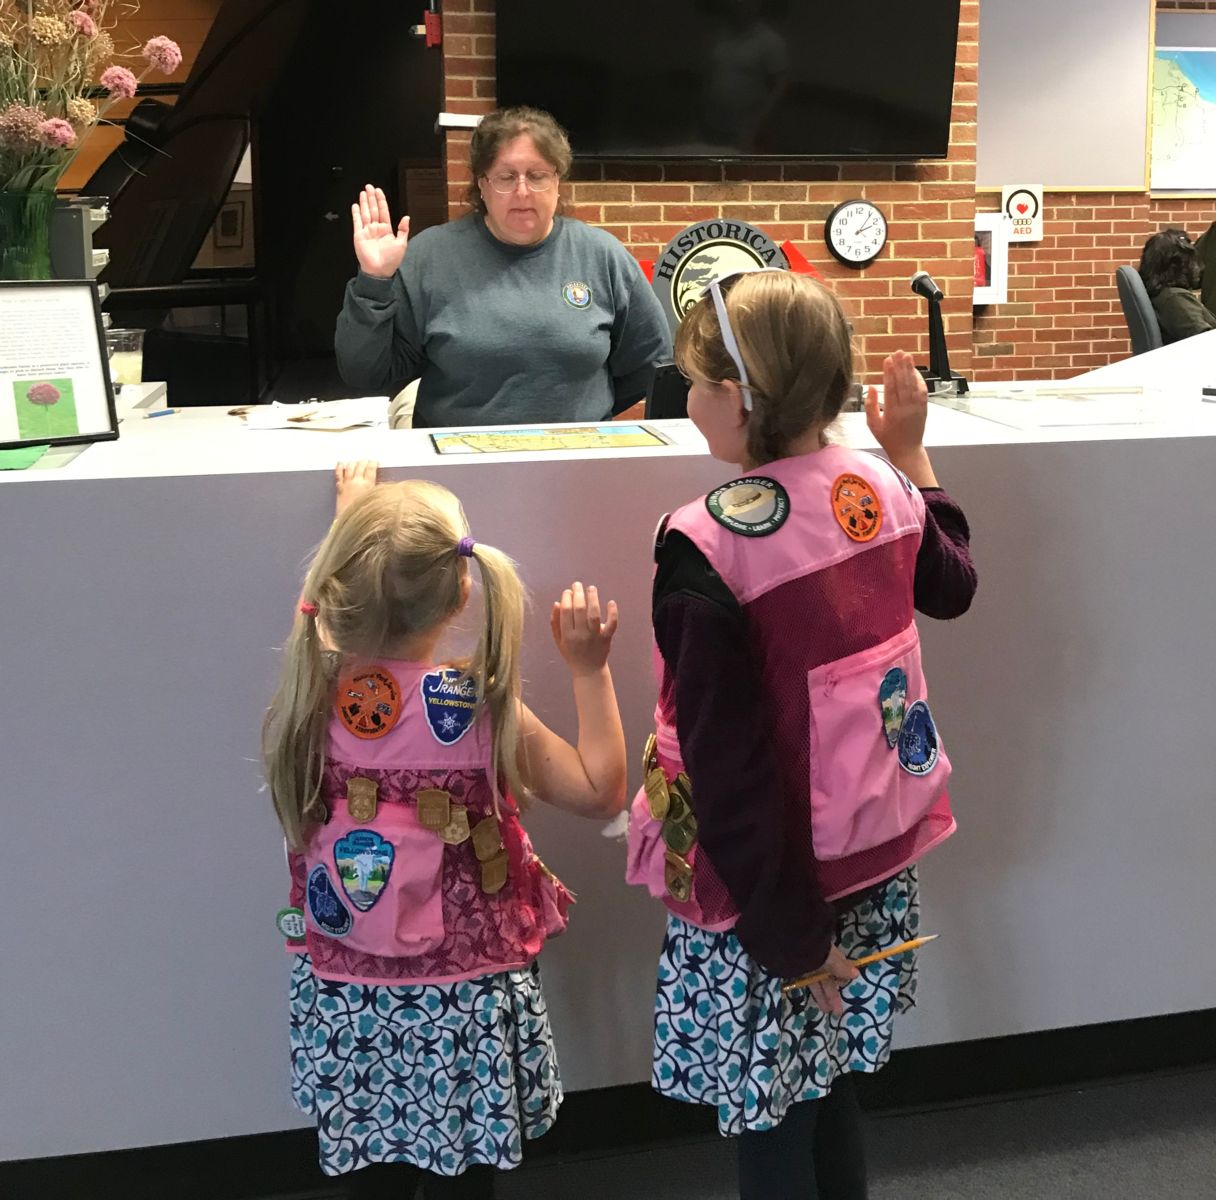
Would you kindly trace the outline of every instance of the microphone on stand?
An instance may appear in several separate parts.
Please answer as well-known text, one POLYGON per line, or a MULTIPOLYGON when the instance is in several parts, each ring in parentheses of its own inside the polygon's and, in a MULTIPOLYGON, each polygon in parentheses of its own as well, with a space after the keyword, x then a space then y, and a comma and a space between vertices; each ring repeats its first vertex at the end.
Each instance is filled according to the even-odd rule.
POLYGON ((967 382, 962 376, 952 372, 949 363, 941 307, 944 294, 929 274, 923 270, 917 272, 911 279, 911 290, 926 299, 929 305, 929 334, 930 362, 927 368, 918 368, 924 377, 930 392, 951 395, 965 395, 968 390, 967 382))
POLYGON ((944 294, 928 273, 922 270, 916 273, 911 280, 911 287, 914 292, 931 301, 939 302, 944 298, 944 294))

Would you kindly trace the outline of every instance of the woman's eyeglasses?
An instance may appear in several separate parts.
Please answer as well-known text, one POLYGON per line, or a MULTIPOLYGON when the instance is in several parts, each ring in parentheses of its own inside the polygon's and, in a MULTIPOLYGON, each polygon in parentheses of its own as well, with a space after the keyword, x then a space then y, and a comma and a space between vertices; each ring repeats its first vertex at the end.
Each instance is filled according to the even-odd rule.
POLYGON ((521 178, 525 183, 528 191, 534 193, 549 191, 554 186, 557 172, 532 170, 522 174, 514 172, 502 172, 485 176, 491 187, 496 193, 504 195, 516 192, 521 178))

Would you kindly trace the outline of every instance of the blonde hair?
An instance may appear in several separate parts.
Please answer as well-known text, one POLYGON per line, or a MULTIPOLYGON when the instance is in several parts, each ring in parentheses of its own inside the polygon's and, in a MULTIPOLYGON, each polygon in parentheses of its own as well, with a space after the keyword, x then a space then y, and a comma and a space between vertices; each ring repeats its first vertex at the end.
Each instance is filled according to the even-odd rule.
MULTIPOLYGON (((853 356, 849 324, 838 300, 827 288, 810 277, 789 272, 765 271, 741 275, 722 287, 728 317, 749 377, 754 404, 748 426, 747 445, 750 460, 758 465, 784 457, 790 442, 813 428, 825 428, 839 415, 853 378, 853 356)), ((711 297, 707 294, 685 314, 675 339, 675 359, 682 373, 712 382, 739 381, 739 371, 726 349, 711 297)))
MULTIPOLYGON (((457 549, 468 533, 467 521, 457 498, 444 487, 430 482, 412 481, 376 487, 342 512, 316 552, 306 576, 303 595, 316 612, 298 612, 288 641, 280 682, 266 714, 262 734, 262 757, 277 816, 290 847, 302 849, 314 824, 324 820, 321 789, 327 732, 341 663, 385 657, 403 639, 436 630, 460 612, 464 598, 465 562, 457 549)), ((494 547, 476 544, 471 555, 479 567, 483 589, 484 623, 474 660, 462 669, 477 682, 479 708, 489 712, 493 740, 491 781, 497 801, 501 783, 518 798, 526 795, 518 770, 520 661, 525 595, 513 561, 494 547)))
POLYGON ((471 179, 466 191, 466 201, 475 210, 484 215, 487 209, 479 188, 479 180, 488 173, 504 146, 515 138, 525 134, 531 137, 538 152, 556 171, 559 183, 568 176, 574 158, 566 132, 550 114, 542 110, 523 106, 494 110, 484 117, 473 132, 470 144, 470 165, 471 179))

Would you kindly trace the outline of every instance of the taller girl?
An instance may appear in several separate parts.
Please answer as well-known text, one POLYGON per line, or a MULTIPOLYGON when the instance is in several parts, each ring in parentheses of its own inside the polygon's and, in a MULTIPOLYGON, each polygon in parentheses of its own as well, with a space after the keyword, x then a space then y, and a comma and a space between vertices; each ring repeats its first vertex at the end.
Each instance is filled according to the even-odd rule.
POLYGON ((676 359, 691 382, 688 411, 716 458, 739 466, 743 474, 664 519, 657 538, 653 617, 661 673, 656 738, 646 752, 646 788, 633 803, 629 877, 663 899, 671 912, 659 967, 653 1083, 666 1096, 716 1106, 721 1133, 739 1136, 740 1190, 744 1200, 867 1195, 859 1115, 848 1072, 877 1070, 889 1055, 894 1013, 912 1004, 915 966, 911 954, 857 972, 848 960, 914 937, 918 926, 916 861, 955 830, 946 791, 950 769, 929 705, 913 608, 935 617, 956 617, 968 608, 976 586, 964 514, 938 486, 922 440, 927 408, 926 388, 906 354, 885 360, 883 405, 869 401, 868 423, 891 461, 829 442, 827 430, 841 410, 854 374, 848 322, 831 292, 804 276, 766 270, 715 283, 679 326, 676 359), (830 978, 783 996, 782 981, 823 968, 830 978))

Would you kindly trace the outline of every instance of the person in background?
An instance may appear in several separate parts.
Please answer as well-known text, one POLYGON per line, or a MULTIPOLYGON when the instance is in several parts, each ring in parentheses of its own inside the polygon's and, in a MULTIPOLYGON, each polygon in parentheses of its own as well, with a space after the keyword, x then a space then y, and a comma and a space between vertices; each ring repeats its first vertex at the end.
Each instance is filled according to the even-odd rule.
POLYGON ((670 358, 671 342, 667 320, 637 261, 613 235, 561 214, 561 185, 573 162, 567 135, 551 116, 533 108, 510 108, 488 114, 473 133, 470 152, 469 216, 409 237, 409 217, 394 225, 384 193, 369 184, 351 210, 359 272, 348 286, 334 341, 338 364, 346 384, 361 393, 392 394, 419 379, 413 422, 416 427, 599 421, 628 408, 646 395, 657 361, 670 358))
POLYGON ((1169 228, 1152 235, 1144 245, 1139 266, 1139 272, 1157 316, 1165 344, 1170 344, 1216 328, 1216 315, 1206 307, 1197 294, 1203 280, 1203 264, 1197 249, 1183 229, 1169 228))
POLYGON ((601 610, 596 589, 575 582, 552 607, 551 632, 572 674, 578 746, 553 734, 519 699, 524 593, 514 565, 502 551, 473 541, 457 497, 436 483, 414 481, 375 486, 376 466, 366 462, 338 467, 338 515, 310 565, 262 735, 266 777, 288 848, 292 899, 278 920, 294 958, 290 1008, 293 1100, 317 1124, 320 1164, 326 1175, 355 1175, 346 1197, 413 1197, 420 1176, 425 1200, 484 1200, 493 1196, 495 1170, 519 1165, 523 1140, 541 1136, 552 1126, 563 1094, 536 956, 548 937, 564 930, 570 895, 536 855, 520 820, 521 802, 533 798, 586 817, 611 818, 625 805, 625 740, 607 660, 618 621, 615 603, 601 610), (473 663, 450 664, 436 658, 436 644, 469 600, 475 571, 480 575, 484 626, 473 663))
POLYGON ((896 1016, 914 1003, 916 959, 912 950, 857 971, 851 960, 916 938, 919 920, 917 862, 955 831, 946 788, 951 768, 930 712, 914 609, 940 619, 965 613, 977 588, 966 518, 939 485, 923 443, 927 390, 907 353, 885 359, 883 399, 867 401, 868 425, 891 461, 833 443, 827 435, 854 380, 849 325, 834 295, 808 276, 761 270, 718 284, 685 315, 676 338, 676 362, 691 381, 688 411, 715 459, 738 466, 740 475, 659 522, 652 606, 660 679, 656 734, 645 751, 645 786, 630 810, 628 878, 662 899, 669 909, 655 1004, 652 1085, 664 1096, 715 1107, 720 1133, 736 1137, 741 1200, 865 1200, 866 1170, 859 1108, 850 1073, 877 1071, 888 1059, 896 1016), (818 970, 820 981, 783 992, 783 984, 818 970))
POLYGON ((1196 242, 1196 248, 1200 257, 1202 269, 1201 290, 1200 297, 1204 307, 1210 312, 1216 315, 1216 221, 1206 231, 1196 242))

